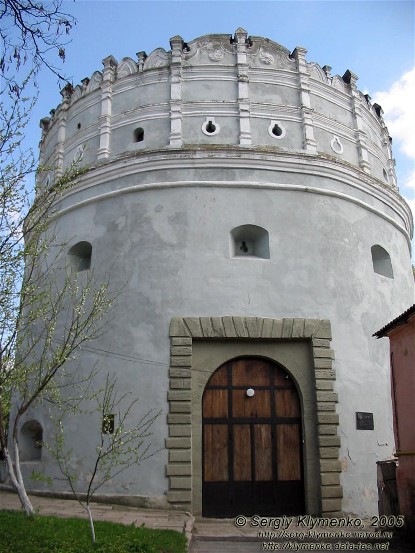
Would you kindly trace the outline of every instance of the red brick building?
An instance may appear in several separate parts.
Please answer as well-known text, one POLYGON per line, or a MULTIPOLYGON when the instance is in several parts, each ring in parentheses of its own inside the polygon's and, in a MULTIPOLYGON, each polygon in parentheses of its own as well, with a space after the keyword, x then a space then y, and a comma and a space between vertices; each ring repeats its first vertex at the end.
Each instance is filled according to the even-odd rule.
POLYGON ((415 304, 373 335, 379 338, 387 336, 390 340, 391 366, 391 389, 393 405, 395 442, 396 446, 396 456, 398 457, 397 482, 400 511, 404 516, 407 524, 415 524, 415 304))

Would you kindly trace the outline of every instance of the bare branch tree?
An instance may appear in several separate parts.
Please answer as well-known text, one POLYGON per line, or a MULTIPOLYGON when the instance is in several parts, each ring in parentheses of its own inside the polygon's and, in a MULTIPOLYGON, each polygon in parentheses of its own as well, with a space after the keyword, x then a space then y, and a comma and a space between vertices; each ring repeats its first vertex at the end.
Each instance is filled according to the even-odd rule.
POLYGON ((17 76, 24 66, 28 66, 31 72, 37 73, 43 67, 48 68, 61 81, 66 81, 56 61, 65 61, 65 48, 67 36, 75 24, 75 19, 69 14, 61 10, 63 0, 55 0, 45 3, 28 0, 0 0, 0 41, 1 47, 0 72, 9 89, 17 94, 20 88, 17 76))
POLYGON ((64 377, 64 363, 73 357, 84 340, 91 339, 96 335, 99 322, 108 306, 107 283, 95 284, 92 280, 76 287, 77 279, 69 280, 61 258, 62 246, 57 245, 51 225, 53 218, 53 207, 78 174, 77 168, 71 168, 48 189, 34 191, 28 183, 37 166, 33 152, 24 146, 24 133, 36 100, 36 77, 42 67, 46 67, 60 80, 65 80, 58 65, 65 59, 65 44, 68 33, 75 23, 74 18, 61 10, 62 0, 55 0, 44 4, 31 0, 0 0, 0 92, 2 99, 0 106, 0 451, 6 462, 11 479, 27 512, 33 514, 33 509, 28 499, 20 469, 18 434, 19 423, 23 415, 37 402, 45 401, 56 389, 57 384, 53 381, 58 372, 64 377), (7 426, 9 418, 14 455, 14 462, 8 449, 7 426), (17 403, 15 413, 9 414, 9 398, 13 389, 17 403), (52 276, 60 277, 53 284, 52 276), (52 271, 53 262, 58 262, 52 271), (72 310, 66 308, 73 304, 72 310))
POLYGON ((158 450, 153 450, 150 441, 152 425, 161 412, 154 409, 147 412, 137 420, 134 415, 139 399, 129 400, 130 393, 120 393, 117 388, 117 382, 114 376, 107 375, 104 386, 88 397, 88 404, 94 403, 93 411, 98 414, 101 424, 100 431, 96 433, 97 438, 94 444, 95 455, 91 463, 88 480, 80 483, 77 472, 73 467, 73 450, 65 449, 65 432, 62 417, 57 422, 58 431, 53 441, 53 445, 50 449, 57 462, 62 473, 68 482, 72 493, 88 514, 90 525, 92 542, 95 542, 95 532, 92 512, 90 505, 96 492, 131 466, 137 465, 156 454, 158 450))
MULTIPOLYGON (((26 238, 23 254, 25 269, 19 298, 10 295, 7 316, 0 317, 0 334, 2 338, 0 353, 0 442, 12 483, 16 489, 27 513, 32 515, 33 509, 27 496, 20 468, 19 443, 19 434, 22 418, 29 410, 39 404, 49 402, 58 407, 61 403, 61 388, 73 385, 73 376, 69 361, 75 359, 81 345, 98 337, 106 330, 104 317, 110 310, 113 297, 109 292, 109 272, 106 281, 97 282, 92 270, 79 272, 68 264, 65 245, 59 245, 51 227, 45 228, 45 220, 50 224, 52 210, 49 204, 50 199, 39 196, 26 220, 27 224, 22 233, 26 238), (3 400, 3 393, 9 393, 13 390, 13 409, 10 415, 9 437, 13 451, 13 459, 10 453, 6 439, 6 410, 3 400)), ((2 275, 6 283, 20 271, 20 259, 14 259, 10 253, 10 264, 3 268, 2 275)))

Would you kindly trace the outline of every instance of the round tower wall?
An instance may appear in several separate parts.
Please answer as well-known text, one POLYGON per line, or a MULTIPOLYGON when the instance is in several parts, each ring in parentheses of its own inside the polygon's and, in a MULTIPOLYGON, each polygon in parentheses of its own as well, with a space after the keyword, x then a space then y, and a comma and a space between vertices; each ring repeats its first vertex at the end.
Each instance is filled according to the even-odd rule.
MULTIPOLYGON (((105 59, 103 75, 96 73, 83 90, 77 88, 56 111, 43 136, 42 151, 47 162, 62 160, 62 167, 68 166, 82 148, 81 164, 89 167, 57 205, 59 238, 71 245, 83 240, 92 243, 92 267, 97 278, 106 276, 111 265, 111 286, 122 290, 113 312, 111 333, 96 340, 91 351, 82 354, 83 363, 116 373, 119 384, 139 398, 139 412, 161 408, 164 413, 154 424, 152 444, 162 451, 109 486, 106 493, 147 498, 150 504, 182 506, 200 514, 200 416, 189 411, 189 401, 199 406, 198 365, 187 365, 186 355, 172 355, 175 347, 191 352, 192 340, 217 356, 216 341, 244 344, 244 351, 267 356, 283 364, 300 382, 304 371, 315 388, 306 390, 314 405, 303 422, 306 442, 305 465, 306 506, 310 514, 349 512, 362 516, 377 513, 376 461, 392 455, 393 433, 388 346, 371 335, 414 301, 410 253, 412 220, 409 208, 397 192, 389 142, 383 121, 355 87, 355 76, 332 77, 316 64, 307 64, 303 48, 291 54, 276 43, 255 37, 250 42, 231 42, 223 35, 210 35, 179 47, 179 37, 172 38, 172 53, 159 49, 138 61, 105 59), (371 247, 379 245, 389 254, 392 273, 387 276, 376 271, 371 247), (295 352, 296 340, 309 346, 310 367, 300 367, 295 352), (373 413, 374 431, 356 429, 356 412, 373 413), (182 334, 174 333, 169 323, 179 317, 191 318, 182 334), (269 321, 283 329, 292 321, 289 333, 264 334, 269 321), (306 333, 315 321, 323 321, 326 334, 306 333), (251 318, 262 321, 260 331, 244 334, 251 318), (173 377, 182 362, 187 376, 177 383, 173 377), (204 334, 205 317, 221 328, 204 334), (241 317, 245 330, 225 330, 231 317, 236 329, 241 317), (287 360, 277 348, 294 348, 287 360), (144 129, 144 140, 135 140, 138 128, 144 129), (268 245, 254 248, 259 235, 268 245), (318 481, 318 495, 309 486, 318 481), (282 134, 272 135, 275 124, 282 134)), ((78 449, 88 451, 88 436, 96 431, 97 420, 79 418, 69 439, 78 449)), ((80 475, 88 472, 88 455, 77 461, 80 475)))

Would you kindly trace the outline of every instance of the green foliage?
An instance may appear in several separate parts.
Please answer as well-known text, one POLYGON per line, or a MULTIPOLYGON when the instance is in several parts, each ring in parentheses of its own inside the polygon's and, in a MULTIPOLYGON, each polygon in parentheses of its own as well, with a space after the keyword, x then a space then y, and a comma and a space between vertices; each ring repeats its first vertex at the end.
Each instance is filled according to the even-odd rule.
POLYGON ((183 534, 170 530, 156 530, 100 521, 96 523, 99 538, 95 544, 91 543, 88 524, 86 520, 37 516, 29 518, 22 513, 9 511, 0 511, 0 553, 186 553, 186 539, 183 534))

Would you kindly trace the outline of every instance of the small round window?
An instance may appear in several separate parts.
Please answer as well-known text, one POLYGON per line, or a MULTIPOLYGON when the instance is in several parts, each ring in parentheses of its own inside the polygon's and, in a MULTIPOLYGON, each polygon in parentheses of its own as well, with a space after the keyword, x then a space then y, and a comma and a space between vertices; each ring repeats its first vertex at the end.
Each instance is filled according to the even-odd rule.
POLYGON ((271 137, 275 139, 281 139, 285 137, 286 133, 286 129, 285 127, 280 121, 272 120, 268 128, 268 132, 271 137))
POLYGON ((220 125, 216 122, 214 117, 207 117, 205 121, 202 126, 202 131, 205 135, 210 136, 217 135, 220 131, 220 125))

